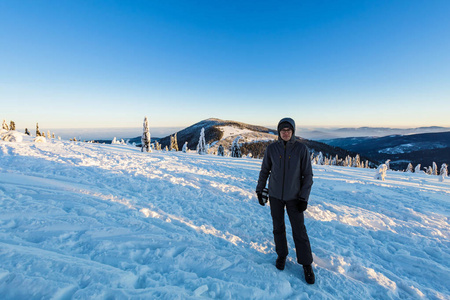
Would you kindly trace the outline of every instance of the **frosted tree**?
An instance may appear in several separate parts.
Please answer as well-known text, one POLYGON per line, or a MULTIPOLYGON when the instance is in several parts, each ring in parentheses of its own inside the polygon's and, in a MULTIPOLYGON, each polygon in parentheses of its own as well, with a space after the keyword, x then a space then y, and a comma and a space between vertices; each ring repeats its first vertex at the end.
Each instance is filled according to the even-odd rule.
POLYGON ((221 144, 220 146, 219 144, 218 151, 217 155, 220 156, 224 156, 224 148, 221 144))
POLYGON ((231 157, 235 157, 239 158, 242 157, 242 152, 241 154, 240 146, 238 142, 241 137, 239 136, 233 141, 231 149, 231 157))
POLYGON ((432 167, 430 166, 427 168, 426 169, 425 173, 429 175, 432 175, 432 167))
POLYGON ((199 141, 197 147, 197 153, 203 155, 207 154, 206 153, 206 147, 205 136, 205 132, 204 128, 202 128, 200 134, 199 141))
POLYGON ((16 130, 15 123, 14 121, 10 121, 10 128, 9 126, 10 130, 16 130))
POLYGON ((47 132, 47 138, 50 139, 51 139, 51 135, 49 129, 47 132))
POLYGON ((46 137, 45 132, 44 133, 43 131, 41 136, 45 138, 46 137))
POLYGON ((151 138, 149 128, 148 120, 146 116, 144 119, 143 126, 143 133, 141 139, 141 152, 151 152, 151 146, 150 148, 151 138))
POLYGON ((160 145, 158 141, 155 141, 155 149, 157 150, 161 150, 161 143, 160 145))
POLYGON ((36 123, 36 137, 41 136, 41 133, 39 129, 38 123, 36 123))
POLYGON ((182 152, 185 153, 187 152, 188 148, 187 149, 188 142, 186 141, 183 146, 182 148, 182 152))
POLYGON ((167 144, 164 149, 164 151, 169 151, 167 144))
POLYGON ((55 134, 53 132, 52 136, 52 139, 55 139, 55 134))
POLYGON ((319 153, 316 159, 317 159, 317 163, 318 165, 322 165, 324 164, 324 160, 322 152, 319 152, 319 153))
POLYGON ((25 134, 29 136, 31 135, 27 128, 25 128, 25 134))
POLYGON ((9 128, 5 120, 3 120, 2 129, 7 130, 9 130, 9 128))
POLYGON ((410 163, 409 163, 406 170, 404 170, 408 173, 413 173, 413 165, 410 163))
POLYGON ((111 143, 112 144, 118 144, 117 139, 116 141, 116 137, 114 137, 111 143))
POLYGON ((432 175, 438 175, 438 173, 437 164, 434 162, 433 161, 432 168, 432 175))
POLYGON ((446 179, 444 178, 447 177, 448 172, 447 168, 447 164, 443 163, 440 170, 440 174, 439 181, 442 182, 446 179))
POLYGON ((375 179, 384 181, 386 176, 387 166, 386 164, 382 164, 377 168, 376 173, 374 179, 375 177, 375 179))
POLYGON ((179 151, 178 146, 177 137, 177 133, 175 133, 174 136, 170 136, 170 151, 179 151))
POLYGON ((358 167, 359 169, 360 165, 360 157, 358 153, 355 158, 354 158, 352 163, 352 167, 358 167))
POLYGON ((413 172, 417 173, 421 173, 421 164, 419 164, 415 167, 415 171, 413 172))

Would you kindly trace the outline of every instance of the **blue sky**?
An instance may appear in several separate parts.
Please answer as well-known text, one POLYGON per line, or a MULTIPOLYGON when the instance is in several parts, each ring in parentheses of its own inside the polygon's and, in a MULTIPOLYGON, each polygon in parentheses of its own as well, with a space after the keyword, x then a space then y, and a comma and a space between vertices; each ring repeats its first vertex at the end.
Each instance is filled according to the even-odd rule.
POLYGON ((323 127, 334 126, 342 127, 379 126, 395 127, 450 126, 450 1, 174 1, 43 1, 1 0, 0 8, 0 118, 15 121, 18 127, 33 127, 36 121, 44 128, 81 127, 140 127, 145 115, 153 127, 183 127, 211 117, 262 125, 274 125, 284 116, 292 116, 299 126, 323 127))

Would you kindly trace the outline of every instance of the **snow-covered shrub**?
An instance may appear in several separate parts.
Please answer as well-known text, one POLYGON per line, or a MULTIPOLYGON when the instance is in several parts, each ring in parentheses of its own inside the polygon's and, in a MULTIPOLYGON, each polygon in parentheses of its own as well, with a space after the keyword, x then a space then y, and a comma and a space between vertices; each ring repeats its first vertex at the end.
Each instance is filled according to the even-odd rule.
POLYGON ((183 146, 182 148, 182 152, 185 153, 187 152, 187 148, 188 142, 186 141, 183 146))
POLYGON ((432 175, 438 175, 438 170, 437 165, 434 161, 432 165, 432 175))
POLYGON ((386 164, 382 164, 377 168, 376 173, 374 179, 375 177, 375 179, 384 181, 386 176, 386 173, 387 169, 388 169, 386 164))
POLYGON ((150 148, 151 138, 149 128, 148 121, 147 117, 144 118, 143 127, 143 133, 141 139, 142 144, 141 147, 141 152, 151 152, 151 146, 150 148))
POLYGON ((443 182, 445 178, 446 177, 447 177, 448 170, 447 169, 447 164, 443 163, 440 170, 440 174, 439 181, 443 182))
POLYGON ((16 130, 15 123, 14 121, 10 121, 10 125, 9 130, 11 130, 15 131, 16 130))
POLYGON ((390 170, 390 164, 389 164, 391 160, 389 159, 387 160, 386 160, 385 164, 387 168, 387 170, 390 170))
POLYGON ((7 131, 9 131, 9 128, 6 122, 6 120, 3 120, 2 129, 3 129, 7 131))
POLYGON ((414 172, 417 173, 421 173, 422 172, 421 169, 421 164, 418 164, 415 168, 414 172))
POLYGON ((41 136, 36 136, 36 138, 34 140, 35 143, 46 143, 47 141, 45 137, 41 136))
POLYGON ((11 142, 22 142, 23 140, 23 135, 25 135, 16 131, 10 131, 4 134, 3 134, 1 139, 4 141, 11 142))
POLYGON ((202 128, 200 134, 199 141, 197 147, 197 153, 203 155, 207 154, 206 149, 205 135, 205 131, 204 128, 202 128))
POLYGON ((409 173, 413 173, 413 165, 410 163, 409 163, 405 171, 405 172, 409 173))

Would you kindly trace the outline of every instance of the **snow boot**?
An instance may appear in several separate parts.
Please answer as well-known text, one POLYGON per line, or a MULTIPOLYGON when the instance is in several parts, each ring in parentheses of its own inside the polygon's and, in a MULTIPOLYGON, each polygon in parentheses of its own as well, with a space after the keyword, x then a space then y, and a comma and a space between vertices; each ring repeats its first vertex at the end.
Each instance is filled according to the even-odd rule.
POLYGON ((311 265, 304 265, 303 267, 304 271, 305 281, 309 284, 314 284, 315 282, 315 276, 311 265))
POLYGON ((281 257, 279 255, 276 261, 276 268, 280 270, 284 270, 286 261, 286 257, 281 257))

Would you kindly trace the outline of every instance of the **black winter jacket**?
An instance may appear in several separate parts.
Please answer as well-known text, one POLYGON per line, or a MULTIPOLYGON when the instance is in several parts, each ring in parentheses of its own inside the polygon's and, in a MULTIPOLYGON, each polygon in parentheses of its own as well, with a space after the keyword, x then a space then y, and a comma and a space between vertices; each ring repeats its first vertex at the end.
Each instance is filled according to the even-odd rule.
POLYGON ((289 118, 285 118, 280 121, 279 125, 283 122, 290 122, 294 130, 292 137, 288 142, 284 142, 279 135, 278 141, 268 146, 265 152, 257 185, 256 192, 261 192, 266 185, 267 179, 269 179, 269 195, 276 198, 287 201, 302 199, 300 200, 308 201, 313 181, 313 176, 309 150, 305 145, 296 140, 295 135, 295 122, 289 118))

